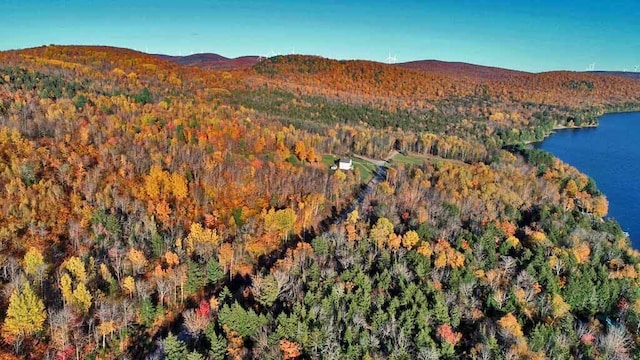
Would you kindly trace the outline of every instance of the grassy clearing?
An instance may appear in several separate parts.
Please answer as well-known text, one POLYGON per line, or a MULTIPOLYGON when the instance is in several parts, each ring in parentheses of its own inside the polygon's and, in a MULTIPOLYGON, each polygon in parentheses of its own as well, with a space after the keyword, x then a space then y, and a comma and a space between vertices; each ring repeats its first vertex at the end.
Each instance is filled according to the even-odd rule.
POLYGON ((376 169, 376 165, 364 160, 358 159, 353 159, 354 168, 360 172, 361 179, 363 183, 369 182, 373 177, 373 173, 376 169))
POLYGON ((339 157, 334 155, 328 154, 323 154, 322 156, 321 163, 327 167, 328 168, 329 168, 335 164, 335 163, 339 158, 339 157))
POLYGON ((402 163, 408 165, 420 165, 424 163, 426 161, 428 161, 428 159, 424 157, 409 155, 405 156, 405 155, 398 154, 392 159, 391 163, 402 163))
POLYGON ((426 162, 432 163, 445 162, 452 163, 457 165, 466 166, 470 165, 459 160, 443 158, 431 155, 417 154, 404 155, 398 154, 391 160, 391 165, 395 164, 402 163, 406 165, 420 165, 426 162))
MULTIPOLYGON (((360 173, 362 183, 366 183, 373 178, 373 173, 377 167, 368 161, 356 158, 352 158, 354 169, 355 172, 356 168, 360 173)), ((335 155, 327 154, 323 154, 321 159, 321 163, 328 168, 336 164, 336 162, 340 157, 335 155)))

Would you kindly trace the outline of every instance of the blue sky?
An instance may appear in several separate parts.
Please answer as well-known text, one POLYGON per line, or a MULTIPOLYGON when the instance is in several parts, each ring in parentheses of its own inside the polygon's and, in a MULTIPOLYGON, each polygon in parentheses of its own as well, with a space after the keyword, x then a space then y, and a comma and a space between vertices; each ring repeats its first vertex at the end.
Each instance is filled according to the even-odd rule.
POLYGON ((507 1, 503 0, 447 1, 313 1, 219 1, 189 0, 176 1, 68 0, 0 0, 0 49, 5 50, 52 44, 86 44, 125 47, 147 52, 185 55, 201 52, 214 52, 226 56, 285 54, 293 52, 342 59, 362 59, 385 61, 390 51, 401 62, 422 59, 433 59, 465 62, 538 72, 557 69, 582 70, 594 63, 597 70, 632 70, 640 64, 640 4, 636 1, 507 1))

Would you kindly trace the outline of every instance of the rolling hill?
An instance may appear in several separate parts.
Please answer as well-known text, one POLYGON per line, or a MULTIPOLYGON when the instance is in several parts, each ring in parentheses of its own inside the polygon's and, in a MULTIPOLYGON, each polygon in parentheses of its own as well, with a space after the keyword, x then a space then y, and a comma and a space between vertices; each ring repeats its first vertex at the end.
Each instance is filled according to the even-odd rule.
POLYGON ((396 64, 394 65, 404 68, 418 70, 431 73, 440 74, 456 77, 466 77, 482 81, 493 80, 503 80, 517 76, 530 74, 526 72, 472 64, 460 62, 449 62, 434 60, 421 60, 396 64))
POLYGON ((617 76, 636 80, 640 80, 640 72, 636 72, 614 71, 593 71, 589 73, 591 73, 600 75, 617 76))
POLYGON ((196 54, 185 56, 174 56, 158 54, 154 55, 161 59, 173 62, 182 65, 199 67, 204 69, 219 70, 228 70, 245 68, 250 67, 259 62, 260 57, 256 56, 245 56, 234 58, 227 58, 223 56, 211 53, 203 53, 201 54, 196 54))
POLYGON ((640 356, 640 255, 614 220, 606 218, 608 202, 590 178, 547 153, 529 147, 524 143, 542 138, 558 125, 577 126, 593 124, 601 112, 640 109, 640 82, 619 77, 567 72, 524 74, 463 64, 423 63, 421 70, 365 61, 340 61, 300 55, 273 57, 246 67, 214 68, 234 60, 211 54, 184 58, 163 58, 126 49, 92 46, 46 46, 0 53, 0 339, 0 359, 22 358, 311 359, 435 359, 478 358, 501 359, 630 358, 640 356), (353 155, 354 171, 331 171, 333 160, 353 155))

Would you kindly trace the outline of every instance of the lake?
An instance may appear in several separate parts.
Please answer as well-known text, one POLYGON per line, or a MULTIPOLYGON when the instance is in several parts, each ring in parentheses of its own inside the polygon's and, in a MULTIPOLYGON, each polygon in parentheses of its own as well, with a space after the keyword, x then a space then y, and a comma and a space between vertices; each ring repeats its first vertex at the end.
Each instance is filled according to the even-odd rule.
POLYGON ((624 113, 608 114, 601 117, 597 128, 572 129, 559 130, 547 138, 541 143, 536 144, 536 147, 547 151, 593 178, 599 190, 604 193, 609 202, 609 217, 613 218, 619 222, 624 231, 628 232, 635 248, 640 250, 640 112, 624 113))

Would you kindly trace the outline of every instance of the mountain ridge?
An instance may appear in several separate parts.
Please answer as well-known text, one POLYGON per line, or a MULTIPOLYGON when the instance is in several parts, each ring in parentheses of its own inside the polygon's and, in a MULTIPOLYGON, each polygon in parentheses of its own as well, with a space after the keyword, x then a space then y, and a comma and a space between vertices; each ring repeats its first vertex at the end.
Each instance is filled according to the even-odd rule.
MULTIPOLYGON (((415 60, 397 63, 390 63, 361 59, 338 60, 329 58, 324 59, 339 61, 360 61, 371 62, 442 75, 457 77, 465 77, 477 80, 503 80, 518 76, 542 74, 560 72, 569 72, 622 77, 632 79, 640 79, 640 73, 636 72, 614 71, 574 71, 563 69, 551 70, 539 72, 531 72, 488 65, 482 65, 461 61, 448 61, 433 59, 415 60)), ((254 66, 264 59, 293 56, 316 57, 316 56, 299 54, 281 55, 267 58, 255 55, 247 55, 231 58, 215 53, 199 53, 181 56, 160 54, 149 54, 181 65, 198 67, 213 70, 230 70, 247 68, 254 66)))

